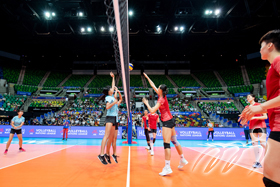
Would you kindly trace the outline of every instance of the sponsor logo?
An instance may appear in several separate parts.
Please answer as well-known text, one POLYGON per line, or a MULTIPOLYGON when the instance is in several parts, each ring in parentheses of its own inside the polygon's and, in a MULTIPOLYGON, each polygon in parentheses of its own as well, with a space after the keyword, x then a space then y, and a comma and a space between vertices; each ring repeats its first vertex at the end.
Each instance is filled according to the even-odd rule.
POLYGON ((34 129, 30 129, 29 132, 29 134, 34 134, 35 130, 34 129))
POLYGON ((145 136, 144 130, 139 130, 139 136, 145 136))
MULTIPOLYGON (((213 158, 209 161, 207 165, 204 166, 203 173, 210 173, 213 169, 217 167, 217 165, 222 161, 218 158, 223 158, 227 151, 222 151, 218 148, 214 149, 210 148, 208 148, 202 152, 196 160, 193 166, 192 171, 195 170, 201 161, 210 154, 213 158)), ((237 147, 233 147, 235 148, 231 150, 230 155, 228 152, 227 156, 228 158, 227 165, 226 163, 220 172, 224 174, 230 171, 235 165, 235 163, 238 163, 244 150, 242 151, 238 151, 241 150, 237 147)), ((226 145, 222 146, 225 148, 228 146, 226 145)), ((230 147, 232 147, 232 144, 229 144, 230 147)))
POLYGON ((56 135, 56 129, 36 129, 35 134, 38 135, 56 135))
POLYGON ((22 133, 24 136, 25 132, 25 129, 22 129, 22 133))
POLYGON ((105 135, 105 130, 99 130, 99 135, 102 135, 100 136, 105 135))
POLYGON ((241 133, 240 131, 240 135, 243 136, 246 134, 242 131, 241 133))
POLYGON ((191 137, 202 137, 202 135, 201 131, 180 131, 180 136, 191 137))
POLYGON ((0 130, 0 134, 4 133, 4 128, 1 128, 0 130))
POLYGON ((92 133, 95 137, 97 134, 97 130, 93 130, 92 133))
POLYGON ((157 136, 162 136, 162 135, 158 130, 157 132, 157 136))
POLYGON ((10 128, 6 128, 5 130, 5 134, 10 134, 11 129, 10 128))
POLYGON ((236 137, 236 135, 234 131, 215 131, 214 134, 215 137, 236 137))
POLYGON ((84 136, 88 135, 88 131, 83 129, 76 129, 74 130, 70 130, 68 131, 68 135, 79 135, 84 136))

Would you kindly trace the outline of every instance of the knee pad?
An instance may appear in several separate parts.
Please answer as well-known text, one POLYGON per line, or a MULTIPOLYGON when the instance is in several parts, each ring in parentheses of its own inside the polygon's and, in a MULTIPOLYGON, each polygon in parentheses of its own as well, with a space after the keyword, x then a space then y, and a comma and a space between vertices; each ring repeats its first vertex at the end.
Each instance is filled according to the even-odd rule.
POLYGON ((155 137, 153 140, 153 143, 155 143, 156 139, 155 137))
POLYGON ((179 146, 180 144, 177 140, 176 135, 171 137, 171 141, 174 145, 175 146, 179 146))
POLYGON ((150 139, 152 142, 153 140, 153 133, 149 133, 150 139))
POLYGON ((170 143, 164 143, 164 149, 170 149, 170 143))
POLYGON ((266 187, 280 187, 280 184, 273 181, 265 177, 263 177, 263 183, 264 183, 266 187))

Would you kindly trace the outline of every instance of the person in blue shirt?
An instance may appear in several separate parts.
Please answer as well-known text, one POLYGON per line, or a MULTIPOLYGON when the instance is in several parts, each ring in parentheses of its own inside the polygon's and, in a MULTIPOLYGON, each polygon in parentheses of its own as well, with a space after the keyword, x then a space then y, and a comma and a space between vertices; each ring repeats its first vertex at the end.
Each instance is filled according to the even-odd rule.
MULTIPOLYGON (((116 142, 118 134, 118 130, 119 122, 120 122, 118 116, 119 111, 118 109, 116 119, 117 121, 115 127, 116 128, 111 128, 111 131, 110 136, 107 143, 106 152, 105 156, 106 160, 110 163, 111 162, 110 159, 110 149, 112 143, 113 152, 113 154, 112 156, 115 162, 118 163, 116 153, 116 142)), ((121 103, 122 101, 122 96, 120 91, 116 88, 115 93, 116 91, 119 95, 119 100, 117 104, 118 108, 121 103)), ((115 99, 117 99, 116 94, 114 95, 115 99)))
POLYGON ((18 115, 12 118, 11 123, 11 129, 9 139, 6 145, 6 149, 4 153, 5 154, 9 153, 8 152, 9 147, 12 141, 15 134, 17 134, 17 136, 19 140, 19 151, 23 152, 27 151, 26 150, 22 148, 22 141, 23 143, 22 135, 22 131, 21 129, 24 124, 25 120, 26 119, 22 116, 23 114, 23 110, 19 110, 17 111, 18 115))
POLYGON ((71 131, 71 126, 70 119, 69 121, 67 116, 63 122, 63 126, 64 124, 63 129, 63 139, 61 140, 65 140, 65 138, 67 142, 68 136, 68 127, 69 129, 69 126, 71 131))
POLYGON ((249 129, 249 122, 245 125, 244 126, 244 132, 246 140, 246 145, 248 145, 248 142, 250 138, 251 140, 249 129))
POLYGON ((115 129, 117 124, 118 108, 118 100, 116 99, 118 91, 115 92, 115 98, 113 95, 115 88, 116 90, 115 83, 114 75, 111 71, 110 75, 112 78, 112 87, 108 86, 103 89, 103 93, 106 97, 105 98, 107 113, 105 121, 105 126, 106 124, 105 130, 105 134, 102 140, 101 145, 101 150, 99 156, 98 154, 98 159, 100 160, 102 164, 106 165, 108 164, 107 161, 110 163, 108 160, 108 159, 107 155, 104 154, 106 144, 112 130, 110 129, 114 128, 115 129), (105 157, 105 155, 106 156, 106 160, 105 157))

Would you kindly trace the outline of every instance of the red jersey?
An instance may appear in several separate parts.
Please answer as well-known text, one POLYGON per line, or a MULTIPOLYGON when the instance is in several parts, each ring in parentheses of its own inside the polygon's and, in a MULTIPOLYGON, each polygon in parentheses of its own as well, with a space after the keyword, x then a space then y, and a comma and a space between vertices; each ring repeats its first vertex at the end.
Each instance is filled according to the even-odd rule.
POLYGON ((164 98, 159 96, 158 99, 157 103, 159 103, 162 105, 159 108, 161 114, 161 118, 162 122, 168 121, 172 119, 173 117, 170 112, 169 106, 166 95, 164 98))
MULTIPOLYGON (((249 127, 249 129, 262 128, 266 128, 266 125, 265 120, 253 119, 254 120, 250 120, 249 127)), ((254 117, 260 117, 264 115, 262 114, 258 114, 254 115, 254 117)), ((256 106, 261 105, 260 103, 256 103, 252 106, 256 106)), ((250 106, 246 106, 245 108, 249 107, 250 106)))
MULTIPOLYGON (((267 74, 266 82, 267 94, 267 99, 270 100, 280 95, 280 56, 276 57, 271 65, 267 74)), ((280 131, 280 107, 275 107, 277 108, 268 109, 268 115, 271 131, 280 131)))
POLYGON ((157 129, 157 123, 159 116, 159 115, 155 113, 153 114, 148 114, 148 116, 149 120, 148 118, 150 129, 157 129))
POLYGON ((145 116, 142 117, 142 122, 144 122, 144 129, 148 128, 147 127, 146 120, 147 120, 145 116))

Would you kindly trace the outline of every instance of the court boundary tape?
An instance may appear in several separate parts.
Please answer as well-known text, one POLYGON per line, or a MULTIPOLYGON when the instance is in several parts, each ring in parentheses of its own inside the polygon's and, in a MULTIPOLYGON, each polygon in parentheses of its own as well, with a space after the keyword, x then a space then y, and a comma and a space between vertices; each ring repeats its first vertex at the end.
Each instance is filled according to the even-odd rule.
MULTIPOLYGON (((257 173, 262 174, 264 173, 256 170, 250 169, 239 164, 235 163, 230 163, 236 165, 243 168, 248 170, 252 172, 256 172, 257 173)), ((203 153, 197 150, 187 147, 184 147, 190 149, 197 152, 204 154, 208 156, 210 156, 217 159, 218 158, 214 156, 207 153, 203 153)), ((218 159, 228 163, 229 163, 231 162, 226 160, 219 158, 218 159)))
POLYGON ((32 158, 30 158, 26 160, 15 163, 7 166, 1 167, 0 170, 3 169, 13 166, 19 164, 32 160, 40 157, 46 156, 46 155, 54 153, 68 148, 76 146, 77 145, 73 145, 71 146, 67 146, 69 147, 62 148, 58 150, 53 151, 48 153, 43 154, 32 158))
POLYGON ((127 175, 127 180, 126 187, 130 187, 130 145, 129 147, 128 158, 128 162, 127 175))

